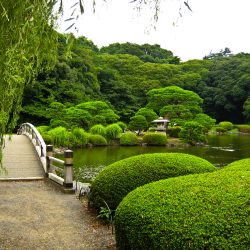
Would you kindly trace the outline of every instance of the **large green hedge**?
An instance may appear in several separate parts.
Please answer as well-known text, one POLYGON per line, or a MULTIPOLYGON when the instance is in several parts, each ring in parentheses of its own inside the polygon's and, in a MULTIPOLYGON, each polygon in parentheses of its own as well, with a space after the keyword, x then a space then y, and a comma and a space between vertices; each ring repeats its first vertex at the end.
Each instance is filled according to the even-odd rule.
POLYGON ((122 134, 120 138, 120 145, 127 146, 131 146, 138 145, 139 143, 139 139, 136 134, 135 134, 132 132, 127 132, 123 134, 122 134))
POLYGON ((167 141, 167 137, 166 135, 161 133, 157 133, 149 132, 150 133, 146 133, 143 137, 143 142, 147 144, 148 145, 158 146, 162 146, 166 145, 167 141))
POLYGON ((124 197, 131 191, 138 187, 151 182, 172 177, 197 173, 201 173, 215 171, 216 169, 211 163, 201 158, 191 155, 179 153, 158 153, 154 154, 147 154, 131 157, 114 163, 104 168, 96 177, 92 184, 89 199, 97 209, 104 205, 104 201, 108 204, 111 209, 115 209, 124 197))
POLYGON ((107 145, 107 141, 102 135, 98 134, 91 134, 89 137, 89 143, 90 143, 95 146, 105 146, 107 145))
POLYGON ((247 159, 243 159, 235 161, 229 164, 222 169, 224 171, 235 171, 239 170, 250 171, 250 158, 245 158, 247 159))
POLYGON ((115 225, 117 246, 119 250, 131 250, 146 249, 155 250, 176 249, 180 250, 189 249, 231 249, 244 250, 249 249, 250 243, 250 219, 249 215, 250 197, 250 171, 216 171, 218 172, 195 175, 184 176, 160 181, 148 184, 138 188, 127 195, 117 208, 115 218, 115 225))

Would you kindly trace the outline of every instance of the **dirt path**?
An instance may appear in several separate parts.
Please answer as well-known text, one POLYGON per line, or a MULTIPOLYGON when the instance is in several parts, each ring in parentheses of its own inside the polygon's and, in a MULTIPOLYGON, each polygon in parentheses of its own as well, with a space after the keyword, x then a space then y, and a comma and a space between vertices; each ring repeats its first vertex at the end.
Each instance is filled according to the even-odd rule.
POLYGON ((58 190, 54 185, 46 181, 33 181, 31 182, 0 182, 0 249, 26 250, 27 249, 47 249, 51 250, 56 249, 73 249, 96 250, 115 249, 115 241, 110 229, 106 226, 101 225, 96 221, 96 217, 88 210, 86 205, 82 204, 74 195, 67 195, 58 190))

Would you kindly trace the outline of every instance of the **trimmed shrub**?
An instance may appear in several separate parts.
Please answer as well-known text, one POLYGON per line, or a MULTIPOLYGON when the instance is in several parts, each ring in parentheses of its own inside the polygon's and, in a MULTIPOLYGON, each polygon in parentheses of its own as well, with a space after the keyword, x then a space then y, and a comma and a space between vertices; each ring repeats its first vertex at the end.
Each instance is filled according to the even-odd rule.
POLYGON ((140 144, 139 143, 139 139, 136 134, 135 134, 132 132, 127 132, 123 134, 122 135, 120 138, 120 145, 127 146, 131 146, 140 144))
POLYGON ((106 132, 106 136, 108 140, 111 140, 119 138, 119 137, 122 132, 122 131, 121 127, 117 124, 112 124, 110 125, 109 125, 105 128, 106 132))
POLYGON ((215 124, 216 120, 212 118, 206 114, 197 114, 194 119, 194 121, 195 121, 201 124, 204 128, 207 133, 215 124))
POLYGON ((127 127, 128 126, 124 123, 120 121, 116 123, 119 127, 120 125, 120 128, 122 129, 123 133, 127 127))
POLYGON ((199 123, 194 121, 189 121, 191 122, 186 122, 183 126, 179 134, 180 139, 181 138, 187 143, 194 145, 198 142, 205 142, 206 140, 205 135, 205 131, 203 126, 199 123))
POLYGON ((51 144, 53 140, 52 137, 51 135, 50 137, 50 135, 46 133, 42 133, 41 135, 46 145, 47 144, 51 144))
POLYGON ((172 137, 179 138, 179 134, 181 130, 181 127, 179 126, 175 126, 173 127, 169 127, 167 130, 168 133, 170 137, 172 137))
POLYGON ((167 141, 167 136, 165 134, 159 133, 146 133, 143 137, 143 142, 146 143, 147 143, 147 145, 163 146, 166 145, 167 141))
POLYGON ((90 130, 90 133, 94 135, 95 134, 102 135, 100 136, 106 137, 106 133, 105 128, 103 125, 99 124, 92 126, 90 130))
POLYGON ((148 123, 146 119, 143 115, 136 115, 132 117, 131 116, 128 126, 129 129, 134 131, 138 131, 138 135, 139 135, 141 131, 146 130, 148 127, 148 123))
POLYGON ((216 128, 215 126, 215 131, 218 133, 224 133, 228 131, 223 127, 219 126, 218 126, 216 128))
POLYGON ((69 134, 66 128, 59 126, 61 127, 57 127, 49 131, 48 130, 48 135, 51 136, 52 140, 52 143, 56 146, 67 146, 68 144, 69 138, 69 134))
POLYGON ((144 108, 140 108, 136 113, 135 115, 138 116, 136 115, 141 115, 145 117, 148 123, 149 123, 158 118, 158 116, 152 109, 145 107, 144 108))
POLYGON ((88 142, 88 133, 85 132, 84 129, 80 128, 74 128, 72 132, 72 134, 74 138, 74 142, 73 146, 82 147, 80 146, 85 146, 88 142))
POLYGON ((37 129, 40 134, 43 134, 49 131, 49 126, 48 126, 42 125, 44 126, 38 126, 37 129))
POLYGON ((233 124, 231 122, 227 121, 222 121, 224 122, 220 122, 219 125, 219 126, 223 128, 227 131, 234 129, 233 128, 233 124))
POLYGON ((224 167, 221 171, 235 171, 239 170, 250 171, 250 158, 245 158, 247 159, 243 159, 235 161, 231 163, 224 167))
POLYGON ((157 153, 153 154, 145 154, 131 157, 114 163, 104 168, 97 176, 94 180, 91 187, 91 191, 89 196, 89 200, 92 201, 95 207, 99 208, 103 206, 105 200, 111 209, 115 209, 121 201, 128 193, 136 188, 145 184, 159 180, 177 176, 215 171, 216 169, 212 164, 205 160, 196 156, 179 153, 157 153))
POLYGON ((237 249, 242 250, 249 249, 250 244, 249 221, 249 211, 250 191, 249 187, 250 177, 250 171, 218 171, 215 173, 210 173, 173 178, 152 183, 146 185, 138 188, 127 195, 117 208, 115 218, 115 225, 117 248, 121 250, 129 249, 133 250, 142 249, 158 250, 173 249, 237 249))
POLYGON ((101 135, 96 134, 94 135, 91 134, 89 137, 89 143, 93 144, 95 146, 106 146, 107 144, 107 140, 101 135))
POLYGON ((250 133, 250 125, 244 124, 242 125, 235 125, 235 127, 240 131, 238 132, 245 133, 250 133))

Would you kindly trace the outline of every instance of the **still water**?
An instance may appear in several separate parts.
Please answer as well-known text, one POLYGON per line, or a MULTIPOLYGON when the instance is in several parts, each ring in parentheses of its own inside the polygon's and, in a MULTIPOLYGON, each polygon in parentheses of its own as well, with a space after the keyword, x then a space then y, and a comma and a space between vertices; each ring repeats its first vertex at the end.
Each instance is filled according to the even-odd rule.
POLYGON ((122 159, 132 156, 141 154, 152 153, 177 152, 192 154, 198 156, 207 160, 219 168, 221 168, 234 161, 245 158, 250 158, 250 135, 239 135, 233 134, 231 135, 212 135, 208 136, 208 142, 206 146, 180 147, 158 146, 147 146, 121 147, 117 146, 99 147, 95 147, 79 149, 74 149, 74 166, 75 178, 84 181, 88 181, 100 171, 105 166, 122 159))

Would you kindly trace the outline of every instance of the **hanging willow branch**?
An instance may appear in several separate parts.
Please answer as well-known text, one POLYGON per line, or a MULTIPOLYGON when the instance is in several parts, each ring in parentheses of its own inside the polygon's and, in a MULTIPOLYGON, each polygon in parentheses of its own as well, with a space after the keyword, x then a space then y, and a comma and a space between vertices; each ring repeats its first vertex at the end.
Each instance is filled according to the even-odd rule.
MULTIPOLYGON (((3 135, 12 131, 16 125, 21 106, 23 91, 26 84, 30 84, 38 72, 41 67, 49 67, 55 61, 56 53, 57 36, 55 31, 53 30, 54 20, 52 13, 53 7, 56 1, 52 0, 43 1, 39 0, 24 0, 20 1, 12 0, 0 0, 0 73, 1 77, 0 80, 0 145, 2 150, 3 142, 3 135)), ((0 162, 2 153, 0 151, 0 162)))

